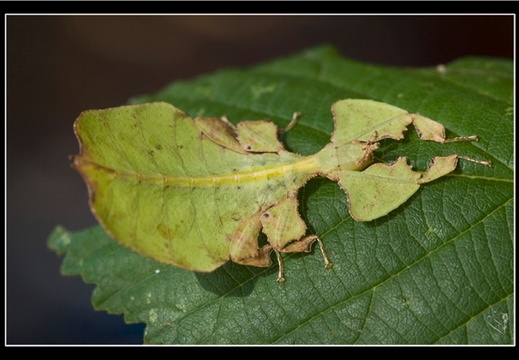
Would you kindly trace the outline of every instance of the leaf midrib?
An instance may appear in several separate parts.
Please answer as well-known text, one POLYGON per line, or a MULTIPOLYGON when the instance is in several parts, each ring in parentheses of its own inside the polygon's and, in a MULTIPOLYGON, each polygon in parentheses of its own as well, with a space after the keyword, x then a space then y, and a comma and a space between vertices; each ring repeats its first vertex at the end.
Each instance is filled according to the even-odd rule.
POLYGON ((78 160, 83 164, 87 164, 95 168, 100 171, 117 175, 119 180, 129 180, 138 183, 143 182, 166 186, 189 187, 214 187, 218 185, 227 183, 238 184, 246 182, 259 181, 276 177, 283 177, 285 173, 296 172, 304 172, 310 174, 319 170, 319 166, 315 161, 314 156, 307 156, 297 161, 288 163, 288 162, 262 168, 255 168, 247 171, 199 176, 180 176, 161 173, 146 174, 135 171, 131 171, 111 168, 85 158, 78 160))

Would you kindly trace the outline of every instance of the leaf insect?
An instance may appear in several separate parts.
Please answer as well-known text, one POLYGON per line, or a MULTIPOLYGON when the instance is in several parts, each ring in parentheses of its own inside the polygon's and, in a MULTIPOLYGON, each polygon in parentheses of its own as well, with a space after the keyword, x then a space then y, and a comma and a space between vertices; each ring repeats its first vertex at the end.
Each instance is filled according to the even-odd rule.
MULTIPOLYGON (((381 139, 401 140, 408 125, 413 124, 421 139, 442 143, 479 140, 474 136, 446 139, 444 126, 438 122, 385 103, 369 100, 347 99, 338 101, 331 106, 335 129, 328 144, 315 155, 305 156, 287 151, 277 137, 281 130, 269 120, 243 121, 234 126, 227 118, 205 117, 192 117, 168 103, 152 103, 83 112, 75 122, 74 128, 80 144, 80 154, 73 158, 73 165, 81 174, 89 189, 91 209, 106 231, 121 244, 155 260, 199 272, 211 272, 230 260, 240 264, 261 267, 272 266, 271 253, 275 253, 279 265, 278 282, 286 281, 281 253, 309 252, 314 242, 318 242, 327 269, 333 266, 318 235, 307 233, 307 226, 299 214, 297 194, 310 178, 321 176, 337 182, 347 195, 350 214, 355 221, 368 221, 384 216, 404 203, 420 186, 453 172, 460 158, 490 167, 491 163, 455 154, 434 157, 425 172, 414 171, 403 156, 392 163, 374 163, 374 151, 379 148, 381 139), (261 231, 267 236, 267 243, 259 247, 258 238, 261 231)), ((292 128, 300 114, 296 113, 288 127, 283 132, 292 128)))

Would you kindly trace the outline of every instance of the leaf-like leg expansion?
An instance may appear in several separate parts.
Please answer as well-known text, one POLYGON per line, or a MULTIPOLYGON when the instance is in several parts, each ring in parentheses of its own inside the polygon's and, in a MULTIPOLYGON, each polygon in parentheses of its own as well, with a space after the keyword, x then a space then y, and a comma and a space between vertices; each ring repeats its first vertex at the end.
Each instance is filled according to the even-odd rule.
POLYGON ((262 225, 260 219, 261 213, 258 213, 253 216, 243 221, 235 231, 231 239, 230 246, 230 257, 232 261, 244 265, 250 265, 260 267, 269 267, 272 263, 270 258, 270 254, 272 250, 272 246, 268 244, 258 249, 258 236, 262 225))
POLYGON ((441 143, 450 143, 464 141, 479 141, 478 136, 458 137, 451 139, 446 139, 445 131, 445 127, 441 124, 435 121, 422 116, 417 114, 412 114, 413 123, 418 133, 420 138, 423 140, 433 141, 441 143))
POLYGON ((312 244, 317 240, 317 236, 315 235, 310 235, 297 240, 295 240, 277 251, 288 253, 297 252, 310 252, 312 247, 312 244))
POLYGON ((261 217, 261 222, 263 227, 263 231, 267 236, 268 242, 273 246, 274 250, 284 252, 295 252, 308 251, 309 245, 316 239, 308 238, 302 239, 306 231, 306 224, 301 218, 298 212, 298 203, 296 197, 289 197, 284 199, 263 213, 261 217), (294 242, 298 243, 300 239, 304 241, 300 244, 290 244, 294 242), (291 251, 286 251, 286 247, 290 245, 291 251))
POLYGON ((449 155, 451 156, 439 157, 434 157, 431 162, 427 170, 423 173, 421 177, 417 182, 421 184, 427 183, 439 178, 451 172, 456 168, 458 159, 458 155, 449 155))
POLYGON ((289 131, 296 125, 297 121, 302 115, 302 113, 300 112, 294 112, 291 120, 288 125, 284 128, 279 129, 278 132, 279 134, 283 134, 289 131))
POLYGON ((459 158, 466 160, 474 162, 483 165, 487 166, 491 166, 491 162, 482 161, 467 157, 463 156, 455 155, 449 155, 451 156, 439 157, 434 157, 431 162, 428 168, 417 181, 418 184, 422 184, 427 183, 446 175, 455 170, 459 158))
POLYGON ((284 149, 282 143, 278 140, 277 135, 278 132, 276 124, 270 121, 264 120, 260 120, 256 121, 244 121, 237 124, 237 138, 243 149, 249 152, 278 152, 284 149))
POLYGON ((194 121, 198 129, 206 136, 218 144, 224 147, 239 153, 246 154, 247 152, 242 147, 237 139, 234 125, 225 118, 196 117, 194 121))

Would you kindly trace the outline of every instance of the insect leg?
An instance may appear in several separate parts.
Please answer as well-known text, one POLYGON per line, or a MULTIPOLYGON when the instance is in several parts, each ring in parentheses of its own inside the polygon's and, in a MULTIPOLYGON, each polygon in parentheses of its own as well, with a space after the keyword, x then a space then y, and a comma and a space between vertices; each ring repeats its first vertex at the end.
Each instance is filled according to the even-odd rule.
POLYGON ((236 126, 231 122, 230 121, 227 117, 227 115, 226 117, 225 115, 220 117, 220 120, 226 124, 235 131, 236 131, 236 126))
POLYGON ((268 244, 265 245, 260 248, 258 246, 258 238, 261 228, 261 223, 259 219, 260 213, 258 213, 240 223, 231 238, 229 251, 231 260, 234 262, 244 265, 250 265, 260 267, 269 267, 272 263, 270 257, 272 246, 268 244))
POLYGON ((322 254, 324 259, 326 269, 329 269, 333 267, 333 263, 331 262, 329 258, 322 242, 321 239, 316 236, 316 240, 317 240, 322 254))
POLYGON ((274 250, 277 258, 278 264, 278 276, 277 281, 281 283, 286 281, 285 277, 284 276, 284 267, 282 259, 280 253, 276 250, 274 250))
POLYGON ((288 125, 284 128, 278 130, 278 133, 281 134, 285 133, 289 131, 296 125, 298 118, 299 118, 303 115, 302 114, 301 112, 294 112, 291 120, 288 125))

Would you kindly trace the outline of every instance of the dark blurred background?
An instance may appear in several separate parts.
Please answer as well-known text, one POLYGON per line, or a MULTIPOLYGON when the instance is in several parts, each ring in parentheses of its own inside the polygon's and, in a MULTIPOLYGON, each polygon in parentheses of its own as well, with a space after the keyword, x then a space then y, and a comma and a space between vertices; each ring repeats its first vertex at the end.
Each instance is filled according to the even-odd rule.
POLYGON ((122 105, 133 95, 155 92, 170 82, 230 67, 248 66, 324 43, 334 44, 345 57, 365 62, 406 67, 433 66, 467 55, 494 56, 512 59, 514 54, 514 16, 208 16, 41 16, 7 15, 7 24, 7 274, 6 340, 8 344, 111 344, 142 343, 143 325, 125 325, 122 317, 94 311, 90 302, 93 286, 84 284, 79 277, 62 277, 59 272, 61 258, 46 248, 46 238, 56 224, 60 224, 71 230, 77 230, 96 224, 88 208, 86 187, 77 173, 70 168, 68 156, 79 151, 71 124, 82 110, 122 105))

